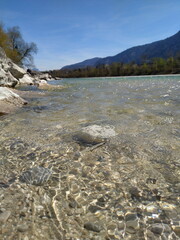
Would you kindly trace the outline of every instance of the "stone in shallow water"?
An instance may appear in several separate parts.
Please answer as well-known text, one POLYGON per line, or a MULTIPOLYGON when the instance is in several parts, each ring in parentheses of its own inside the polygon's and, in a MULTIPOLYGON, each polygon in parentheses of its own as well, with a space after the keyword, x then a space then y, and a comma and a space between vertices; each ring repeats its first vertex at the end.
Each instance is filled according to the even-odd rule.
POLYGON ((0 223, 5 223, 7 221, 11 214, 11 211, 5 211, 1 213, 0 214, 0 223))
POLYGON ((103 126, 97 125, 92 125, 82 128, 82 130, 76 133, 73 137, 76 141, 82 144, 89 144, 93 145, 101 143, 107 140, 109 138, 114 137, 118 134, 115 131, 113 126, 107 125, 103 126))
POLYGON ((165 233, 169 232, 167 233, 171 232, 171 227, 170 229, 169 225, 165 224, 161 223, 163 224, 157 223, 153 224, 152 223, 151 230, 153 233, 161 235, 162 233, 167 232, 165 233))
POLYGON ((88 222, 84 224, 84 228, 90 231, 99 232, 103 229, 102 226, 98 225, 100 224, 89 222, 88 222))
POLYGON ((10 151, 14 152, 14 151, 18 152, 18 153, 26 150, 28 146, 28 144, 23 142, 24 141, 19 140, 15 140, 11 145, 10 147, 10 151))
POLYGON ((90 205, 88 209, 91 213, 95 213, 100 210, 102 210, 100 207, 92 205, 90 205))
POLYGON ((28 225, 24 224, 19 225, 17 226, 17 230, 20 232, 26 232, 28 229, 28 225))
POLYGON ((180 237, 180 225, 173 225, 172 227, 177 236, 180 237))
POLYGON ((10 185, 3 182, 0 182, 0 188, 8 188, 9 186, 10 185))
POLYGON ((36 167, 26 170, 28 171, 23 172, 21 176, 19 178, 20 181, 28 184, 37 185, 37 186, 42 185, 49 180, 50 177, 52 173, 49 169, 42 167, 38 167, 40 166, 36 167))
POLYGON ((125 216, 125 220, 128 221, 132 221, 137 219, 137 214, 135 213, 127 213, 125 216))

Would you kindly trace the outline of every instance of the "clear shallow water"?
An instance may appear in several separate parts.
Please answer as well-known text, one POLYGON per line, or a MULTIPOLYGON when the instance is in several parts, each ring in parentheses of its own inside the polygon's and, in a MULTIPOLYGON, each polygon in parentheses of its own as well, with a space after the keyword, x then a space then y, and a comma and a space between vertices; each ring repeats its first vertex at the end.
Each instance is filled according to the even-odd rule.
POLYGON ((168 142, 173 142, 174 138, 173 132, 177 132, 178 136, 179 116, 180 112, 179 108, 180 98, 179 94, 180 76, 163 76, 159 77, 136 77, 85 79, 69 79, 61 81, 55 81, 51 83, 56 85, 60 84, 68 87, 63 90, 45 91, 38 91, 41 93, 31 97, 27 97, 29 104, 24 108, 12 115, 7 117, 2 123, 7 122, 8 126, 7 129, 12 128, 17 131, 19 136, 26 137, 23 131, 28 132, 28 139, 42 140, 38 133, 40 134, 44 131, 54 134, 58 132, 58 128, 68 131, 74 131, 85 125, 96 123, 101 124, 111 124, 116 127, 116 131, 120 134, 141 135, 148 138, 152 135, 152 141, 162 138, 168 142))
MULTIPOLYGON (((67 87, 61 90, 56 89, 49 91, 38 90, 34 87, 22 87, 21 90, 33 91, 25 97, 29 104, 15 113, 0 118, 1 144, 1 158, 0 162, 3 171, 2 182, 7 181, 29 167, 36 166, 44 166, 52 169, 57 174, 62 175, 58 183, 51 182, 38 198, 34 197, 37 204, 42 205, 41 196, 48 196, 49 202, 44 204, 48 210, 53 215, 44 221, 38 217, 41 212, 36 211, 35 215, 36 223, 41 225, 42 232, 36 235, 38 240, 44 231, 44 239, 96 239, 161 239, 162 235, 168 239, 178 239, 178 235, 173 230, 179 220, 178 197, 180 175, 179 171, 180 107, 180 76, 151 76, 147 77, 96 78, 88 79, 69 79, 50 82, 54 85, 63 85, 67 87), (114 125, 117 137, 102 147, 92 152, 74 142, 72 137, 73 133, 84 127, 92 124, 105 125, 114 125), (160 223, 167 224, 171 230, 165 231, 160 234, 155 231, 148 232, 159 219, 160 223), (89 221, 96 222, 102 226, 103 230, 98 232, 84 229, 84 224, 89 221), (128 225, 126 217, 128 213, 137 214, 137 220, 132 218, 137 227, 129 225, 130 230, 126 231, 128 225), (91 208, 103 196, 107 206, 97 211, 91 208), (67 203, 74 205, 71 201, 79 202, 78 206, 68 208, 67 203), (54 231, 47 228, 48 224, 55 226, 54 231), (136 193, 132 193, 134 186, 136 189, 136 193), (149 205, 153 210, 146 210, 149 205)), ((6 198, 3 203, 4 208, 10 208, 6 198)), ((30 240, 30 235, 34 236, 32 231, 26 233, 30 240)), ((38 189, 34 188, 31 192, 32 196, 38 189)), ((23 188, 26 193, 29 191, 28 186, 23 188)), ((15 182, 12 187, 16 188, 15 182)), ((28 219, 24 218, 24 223, 28 219)))

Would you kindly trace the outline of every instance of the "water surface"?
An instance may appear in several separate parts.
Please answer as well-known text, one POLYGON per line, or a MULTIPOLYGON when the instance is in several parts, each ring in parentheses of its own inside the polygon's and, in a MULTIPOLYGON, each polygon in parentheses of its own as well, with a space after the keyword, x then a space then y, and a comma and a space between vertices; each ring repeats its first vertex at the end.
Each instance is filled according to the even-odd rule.
MULTIPOLYGON (((1 153, 0 164, 3 174, 0 180, 4 183, 13 178, 18 178, 22 171, 34 166, 50 167, 56 176, 45 187, 38 187, 22 185, 16 181, 6 189, 2 188, 2 192, 7 191, 7 199, 3 198, 3 207, 13 212, 11 221, 17 221, 20 225, 24 223, 28 225, 28 230, 21 236, 26 236, 31 239, 61 239, 178 239, 179 235, 178 229, 179 213, 178 204, 179 180, 179 147, 180 131, 179 127, 180 111, 180 96, 179 92, 180 84, 180 76, 167 76, 122 77, 112 78, 66 79, 59 81, 52 81, 51 84, 56 85, 61 84, 67 88, 62 89, 40 90, 35 87, 20 87, 24 91, 33 91, 25 97, 29 104, 15 113, 0 117, 1 144, 0 149, 1 153), (113 125, 118 135, 104 145, 94 150, 88 147, 82 146, 75 142, 72 135, 83 127, 94 124, 103 125, 113 125), (17 208, 13 210, 11 202, 13 198, 9 188, 18 199, 16 187, 28 204, 20 202, 17 208), (95 222, 99 227, 97 231, 87 228, 93 228, 89 223, 95 222), (22 208, 27 212, 24 217, 19 217, 22 208), (35 228, 41 226, 38 231, 33 230, 31 224, 32 220, 35 228), (34 214, 30 206, 33 202, 34 214), (159 222, 162 230, 157 230, 159 222)), ((10 234, 11 228, 9 224, 9 231, 3 235, 19 239, 17 234, 10 234)))

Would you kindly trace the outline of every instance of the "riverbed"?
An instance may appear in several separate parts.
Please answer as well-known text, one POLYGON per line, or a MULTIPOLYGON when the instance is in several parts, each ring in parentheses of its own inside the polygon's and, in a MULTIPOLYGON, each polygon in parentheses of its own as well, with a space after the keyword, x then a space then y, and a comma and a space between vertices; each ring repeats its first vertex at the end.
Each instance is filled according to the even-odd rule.
POLYGON ((41 90, 33 86, 19 87, 29 104, 14 113, 0 117, 0 172, 0 219, 2 223, 0 235, 3 239, 39 240, 44 239, 86 240, 137 239, 180 239, 180 210, 179 206, 180 178, 180 149, 179 145, 180 141, 180 76, 173 75, 161 76, 73 79, 68 79, 52 81, 52 85, 64 85, 63 89, 54 88, 45 90, 41 90), (91 125, 106 126, 112 127, 117 134, 99 144, 86 144, 76 141, 74 135, 82 129, 91 125), (40 186, 19 181, 19 177, 23 172, 36 167, 41 167, 50 170, 52 174, 48 181, 40 186))

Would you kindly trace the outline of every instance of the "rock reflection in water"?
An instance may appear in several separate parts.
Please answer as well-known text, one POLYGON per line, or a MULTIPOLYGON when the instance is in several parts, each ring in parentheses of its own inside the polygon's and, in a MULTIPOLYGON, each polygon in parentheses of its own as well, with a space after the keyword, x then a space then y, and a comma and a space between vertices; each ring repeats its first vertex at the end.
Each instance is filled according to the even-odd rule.
POLYGON ((57 92, 45 91, 42 100, 39 96, 38 108, 44 111, 34 111, 37 100, 32 97, 29 107, 29 111, 22 109, 12 115, 3 116, 3 121, 0 121, 1 134, 0 143, 0 166, 1 170, 0 183, 0 220, 1 226, 0 239, 75 239, 103 239, 180 239, 179 180, 179 110, 177 104, 171 101, 178 97, 179 77, 145 78, 113 79, 65 80, 73 86, 57 92), (97 144, 83 144, 79 141, 74 140, 74 133, 79 133, 88 126, 113 126, 114 134, 106 140, 99 138, 97 144), (29 183, 18 181, 29 169, 39 171, 39 175, 31 174, 29 183), (41 179, 41 174, 45 177, 39 186, 33 185, 34 178, 41 179), (48 107, 41 109, 41 104, 48 107), (162 95, 168 95, 166 96, 162 101, 162 95), (89 104, 93 102, 97 104, 89 104))

